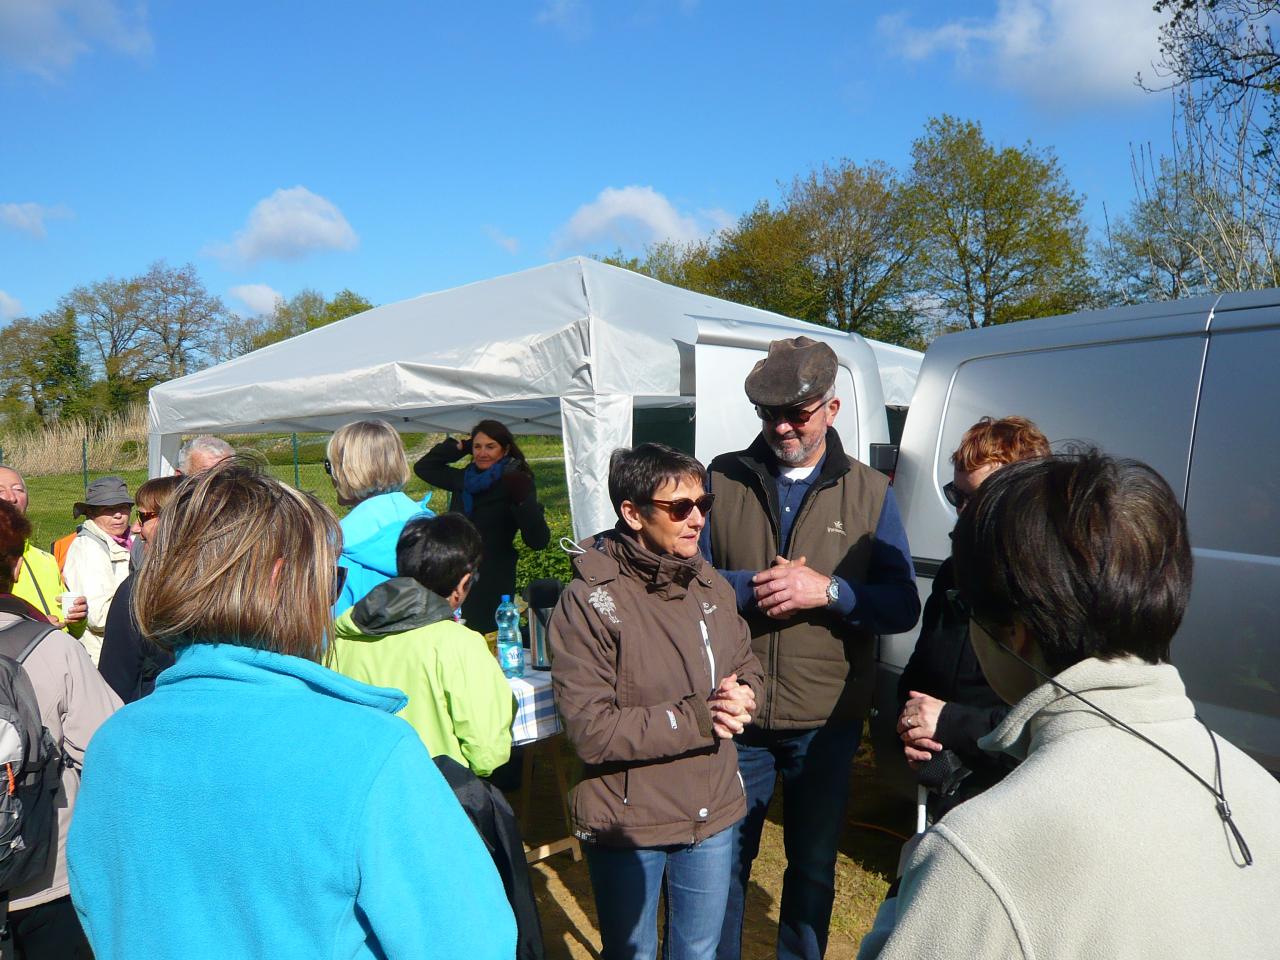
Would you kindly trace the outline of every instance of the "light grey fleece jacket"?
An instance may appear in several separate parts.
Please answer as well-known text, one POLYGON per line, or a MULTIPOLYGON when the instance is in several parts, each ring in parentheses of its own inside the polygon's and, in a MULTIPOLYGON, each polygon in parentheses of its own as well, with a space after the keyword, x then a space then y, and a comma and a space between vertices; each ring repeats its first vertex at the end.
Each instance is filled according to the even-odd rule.
MULTIPOLYGON (((67 760, 62 772, 60 788, 54 798, 56 813, 54 850, 43 875, 12 891, 11 911, 23 910, 69 895, 65 848, 81 778, 81 767, 90 738, 110 715, 121 706, 121 701, 98 672, 81 642, 62 631, 56 630, 46 636, 27 658, 24 665, 33 686, 43 722, 54 741, 60 745, 67 760)), ((0 629, 19 619, 9 613, 0 613, 0 629)))
MULTIPOLYGON (((950 812, 926 834, 908 861, 898 896, 885 902, 858 955, 867 958, 1137 958, 1260 958, 1280 955, 1280 783, 1246 755, 1218 736, 1225 790, 1235 821, 1252 851, 1254 865, 1245 868, 1216 810, 1213 796, 1174 762, 1046 682, 1024 698, 980 745, 1026 759, 1003 782, 950 812)), ((1056 678, 1160 744, 1212 784, 1214 773, 1213 748, 1174 667, 1129 659, 1105 662, 1091 658, 1064 671, 1056 678)))

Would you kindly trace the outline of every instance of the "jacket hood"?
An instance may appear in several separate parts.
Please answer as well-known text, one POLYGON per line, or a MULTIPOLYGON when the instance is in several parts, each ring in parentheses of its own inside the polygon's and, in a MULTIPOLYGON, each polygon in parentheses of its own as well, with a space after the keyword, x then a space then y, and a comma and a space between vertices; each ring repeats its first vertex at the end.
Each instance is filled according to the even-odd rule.
POLYGON ((1062 688, 1078 693, 1127 723, 1138 724, 1193 718, 1195 712, 1176 667, 1170 664, 1151 664, 1132 656, 1108 660, 1090 658, 1073 665, 1029 693, 1015 705, 1002 723, 978 742, 983 749, 1003 752, 1024 760, 1038 742, 1052 740, 1074 731, 1112 724, 1110 720, 1062 688))
POLYGON ((585 552, 574 557, 572 561, 576 576, 590 583, 605 582, 624 574, 644 582, 648 590, 666 597, 683 595, 692 581, 697 578, 708 588, 712 583, 712 573, 700 555, 687 559, 669 555, 661 555, 648 550, 630 531, 624 532, 620 525, 582 541, 579 545, 585 552))
POLYGON ((347 639, 359 639, 363 637, 379 637, 408 631, 453 618, 453 610, 446 600, 428 589, 412 578, 398 577, 386 581, 375 587, 347 613, 340 617, 337 624, 337 634, 347 639))
POLYGON ((156 681, 157 690, 192 679, 218 679, 281 688, 306 689, 341 700, 374 708, 392 714, 397 713, 407 705, 408 699, 400 690, 374 686, 350 679, 317 663, 302 658, 229 643, 199 642, 180 647, 176 652, 176 664, 159 675, 156 681))
POLYGON ((398 539, 406 522, 418 516, 434 516, 433 512, 423 504, 413 500, 401 491, 372 497, 358 504, 341 522, 344 543, 343 555, 364 567, 374 570, 388 577, 395 577, 397 573, 395 550, 398 539))

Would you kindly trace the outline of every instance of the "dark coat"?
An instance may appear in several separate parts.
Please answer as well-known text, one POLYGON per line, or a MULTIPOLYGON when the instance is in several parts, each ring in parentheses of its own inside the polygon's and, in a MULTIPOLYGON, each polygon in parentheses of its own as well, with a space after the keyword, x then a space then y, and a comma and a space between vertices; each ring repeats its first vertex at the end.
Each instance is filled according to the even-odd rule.
POLYGON ((516 960, 543 960, 544 948, 541 926, 522 841, 514 813, 500 790, 448 756, 437 756, 435 762, 486 846, 501 878, 516 920, 517 938, 516 960))
POLYGON ((161 672, 174 664, 176 658, 172 652, 159 647, 142 637, 131 607, 132 573, 116 589, 108 614, 99 662, 99 672, 124 703, 133 702, 151 693, 155 685, 155 679, 161 672))
MULTIPOLYGON (((517 551, 513 542, 517 532, 530 549, 541 550, 550 543, 550 533, 529 472, 527 497, 521 503, 513 503, 502 480, 474 497, 473 508, 469 518, 476 526, 482 539, 484 554, 479 570, 479 581, 463 604, 462 613, 468 627, 481 633, 488 633, 496 629, 494 615, 502 594, 515 595, 517 551)), ((447 438, 427 452, 414 466, 415 473, 428 484, 450 492, 450 511, 463 512, 463 470, 448 465, 464 456, 455 441, 447 438)))
POLYGON ((935 812, 935 819, 947 810, 981 792, 1003 778, 1015 764, 1007 754, 995 755, 981 749, 976 742, 997 727, 1011 709, 988 684, 968 637, 969 621, 947 599, 947 592, 955 587, 953 560, 949 557, 939 569, 923 611, 920 634, 914 651, 900 678, 898 689, 899 709, 906 703, 910 691, 921 692, 947 702, 938 719, 936 739, 948 750, 953 751, 969 772, 953 795, 943 798, 935 812))

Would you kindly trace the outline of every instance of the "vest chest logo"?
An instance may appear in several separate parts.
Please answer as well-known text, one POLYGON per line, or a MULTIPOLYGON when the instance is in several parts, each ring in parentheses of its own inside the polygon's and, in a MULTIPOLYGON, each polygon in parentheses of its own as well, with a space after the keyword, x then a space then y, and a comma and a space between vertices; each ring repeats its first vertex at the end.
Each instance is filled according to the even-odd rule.
POLYGON ((708 616, 715 612, 718 606, 707 601, 700 601, 704 616, 708 616))
POLYGON ((847 536, 842 520, 837 519, 837 520, 832 521, 831 525, 827 527, 826 532, 838 534, 842 536, 847 536))
POLYGON ((596 588, 588 597, 588 602, 596 612, 614 624, 621 623, 616 616, 616 605, 614 600, 602 585, 596 588))

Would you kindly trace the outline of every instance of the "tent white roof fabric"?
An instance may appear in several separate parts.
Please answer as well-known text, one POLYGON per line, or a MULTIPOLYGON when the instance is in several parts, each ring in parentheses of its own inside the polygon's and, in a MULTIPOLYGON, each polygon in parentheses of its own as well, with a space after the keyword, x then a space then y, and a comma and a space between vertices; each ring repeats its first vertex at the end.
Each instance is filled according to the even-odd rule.
POLYGON ((826 340, 842 355, 868 350, 863 339, 678 288, 586 258, 572 259, 379 307, 150 390, 150 467, 153 476, 171 470, 182 434, 200 433, 329 431, 357 419, 379 415, 404 432, 466 431, 482 416, 503 420, 517 433, 564 433, 574 530, 584 534, 613 523, 605 491, 608 451, 630 441, 631 406, 692 404, 694 391, 694 350, 701 329, 719 325, 766 348, 769 340, 803 333, 826 340))

